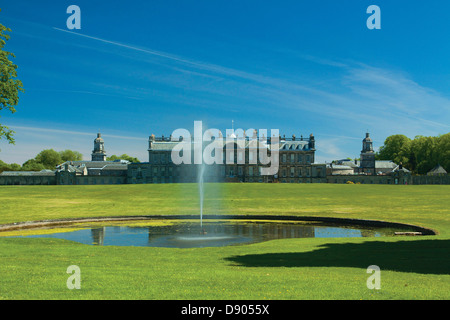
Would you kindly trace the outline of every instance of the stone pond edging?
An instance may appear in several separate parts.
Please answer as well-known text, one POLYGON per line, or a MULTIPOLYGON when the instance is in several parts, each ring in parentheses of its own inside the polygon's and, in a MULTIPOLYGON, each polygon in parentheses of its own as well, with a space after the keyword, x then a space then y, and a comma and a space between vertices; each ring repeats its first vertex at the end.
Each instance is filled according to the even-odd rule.
MULTIPOLYGON (((296 221, 321 222, 333 224, 363 226, 386 228, 398 228, 402 229, 406 228, 411 229, 424 235, 438 235, 437 231, 427 228, 410 224, 373 220, 344 218, 324 217, 300 216, 260 215, 204 215, 202 219, 223 220, 261 220, 284 221, 296 221)), ((66 219, 59 219, 32 221, 12 223, 0 225, 0 232, 4 231, 8 231, 44 227, 53 227, 82 222, 109 222, 126 221, 147 220, 184 219, 199 219, 199 215, 142 215, 140 216, 123 216, 101 217, 72 218, 66 219)))

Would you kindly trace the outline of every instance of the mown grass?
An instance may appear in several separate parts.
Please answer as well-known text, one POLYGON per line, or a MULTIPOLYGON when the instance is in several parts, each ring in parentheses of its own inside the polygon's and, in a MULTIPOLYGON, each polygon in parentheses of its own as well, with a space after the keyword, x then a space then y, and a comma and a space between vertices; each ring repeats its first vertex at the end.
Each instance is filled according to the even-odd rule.
MULTIPOLYGON (((166 248, 89 246, 68 241, 51 239, 0 238, 0 299, 305 299, 450 299, 450 186, 388 186, 311 184, 307 185, 279 184, 207 184, 205 199, 205 214, 258 214, 336 217, 381 220, 414 224, 438 230, 438 236, 322 239, 317 238, 276 240, 256 244, 215 248, 174 249, 166 248), (70 291, 66 285, 68 275, 65 270, 71 265, 77 265, 81 268, 82 289, 70 291), (366 270, 369 265, 378 265, 381 270, 381 290, 369 290, 366 285, 367 276, 366 270)), ((170 184, 162 185, 52 186, 0 187, 0 223, 6 223, 63 218, 163 214, 197 214, 199 205, 196 184, 170 184)))

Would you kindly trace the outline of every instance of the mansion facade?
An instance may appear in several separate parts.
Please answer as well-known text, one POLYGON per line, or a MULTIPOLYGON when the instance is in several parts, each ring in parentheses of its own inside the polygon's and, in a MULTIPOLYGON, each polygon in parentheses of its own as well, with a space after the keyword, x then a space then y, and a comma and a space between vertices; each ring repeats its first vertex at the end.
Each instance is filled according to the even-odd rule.
MULTIPOLYGON (((326 182, 326 164, 315 164, 315 140, 312 133, 309 138, 296 138, 294 134, 291 138, 279 137, 278 142, 279 159, 278 164, 278 172, 272 175, 261 175, 261 169, 269 165, 262 165, 257 156, 256 146, 252 148, 251 140, 247 137, 238 143, 236 137, 228 137, 219 148, 219 152, 223 152, 222 158, 225 163, 205 165, 203 177, 205 182, 282 182, 299 183, 326 182)), ((129 163, 128 183, 174 183, 197 182, 202 165, 194 164, 173 164, 171 154, 175 147, 181 141, 175 141, 170 137, 156 137, 152 135, 149 139, 149 161, 144 163, 129 163)), ((264 146, 259 140, 257 148, 266 147, 269 153, 273 153, 272 139, 270 137, 264 140, 264 146)), ((191 146, 195 142, 191 141, 191 146)))

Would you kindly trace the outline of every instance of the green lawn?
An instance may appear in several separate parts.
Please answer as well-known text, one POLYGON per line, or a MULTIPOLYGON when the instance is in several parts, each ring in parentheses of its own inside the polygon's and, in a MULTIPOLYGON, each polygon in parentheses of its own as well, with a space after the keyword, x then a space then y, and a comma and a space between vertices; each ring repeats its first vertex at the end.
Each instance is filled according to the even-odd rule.
MULTIPOLYGON (((46 239, 0 238, 0 299, 450 299, 450 186, 335 185, 329 184, 206 184, 205 214, 266 214, 349 218, 381 220, 419 225, 438 231, 438 236, 322 239, 317 238, 277 240, 249 245, 208 248, 179 249, 136 247, 105 247, 84 245, 62 240, 46 239), (378 265, 381 270, 381 290, 369 290, 366 285, 368 265, 378 265), (71 265, 78 265, 81 270, 81 290, 68 290, 66 268, 71 265)), ((168 184, 162 185, 58 186, 0 186, 0 224, 6 223, 63 218, 138 215, 199 214, 197 188, 196 184, 168 184)))

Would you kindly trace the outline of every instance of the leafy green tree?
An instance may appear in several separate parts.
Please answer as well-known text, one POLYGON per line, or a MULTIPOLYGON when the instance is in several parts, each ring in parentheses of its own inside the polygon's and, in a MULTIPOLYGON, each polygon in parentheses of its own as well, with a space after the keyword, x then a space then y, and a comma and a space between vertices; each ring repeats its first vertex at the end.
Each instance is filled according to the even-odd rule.
POLYGON ((25 171, 40 171, 46 169, 44 165, 42 163, 38 163, 35 159, 29 159, 31 160, 27 160, 22 166, 22 170, 25 171))
POLYGON ((416 173, 421 174, 425 174, 429 171, 435 167, 438 162, 438 152, 439 152, 437 147, 438 137, 434 137, 416 136, 411 143, 411 159, 415 163, 415 167, 412 170, 416 173))
POLYGON ((48 149, 41 151, 35 158, 36 162, 41 164, 47 169, 51 169, 51 170, 55 169, 55 167, 63 162, 59 153, 56 151, 52 149, 48 149))
POLYGON ((439 140, 436 147, 438 154, 438 164, 440 164, 449 174, 450 172, 450 132, 439 137, 439 140))
MULTIPOLYGON (((8 110, 12 113, 16 112, 15 106, 19 103, 19 92, 24 92, 23 85, 21 81, 17 79, 17 66, 8 58, 11 57, 15 58, 14 54, 3 49, 6 43, 10 38, 9 34, 4 33, 12 30, 0 24, 0 111, 4 109, 8 110)), ((14 132, 7 127, 0 124, 0 139, 5 138, 8 143, 13 144, 15 141, 13 137, 14 132)))
POLYGON ((6 163, 1 160, 0 161, 0 173, 4 171, 17 171, 21 170, 21 166, 20 165, 15 163, 9 164, 6 163))
POLYGON ((63 162, 68 161, 78 161, 82 160, 82 155, 80 152, 76 151, 69 150, 65 150, 59 152, 61 158, 63 162))
POLYGON ((133 163, 140 163, 140 162, 137 158, 133 157, 130 156, 126 154, 122 154, 121 156, 113 155, 107 158, 108 161, 121 160, 126 160, 133 163))
POLYGON ((392 135, 386 138, 383 146, 379 150, 376 155, 376 160, 391 160, 398 164, 402 162, 405 167, 409 168, 409 163, 411 143, 411 139, 410 139, 404 135, 398 134, 396 135, 392 135))
POLYGON ((34 159, 30 159, 23 163, 21 170, 28 171, 40 171, 46 169, 55 170, 56 166, 66 161, 77 161, 82 160, 82 154, 79 152, 70 150, 66 150, 58 152, 52 149, 47 149, 40 152, 34 159))

